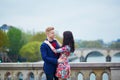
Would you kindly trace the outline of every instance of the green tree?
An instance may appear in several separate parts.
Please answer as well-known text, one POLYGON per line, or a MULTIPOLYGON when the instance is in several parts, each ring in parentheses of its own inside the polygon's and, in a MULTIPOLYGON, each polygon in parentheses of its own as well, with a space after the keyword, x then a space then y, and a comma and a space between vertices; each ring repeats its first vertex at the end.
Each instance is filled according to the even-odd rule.
POLYGON ((11 27, 8 32, 7 34, 9 39, 9 56, 11 60, 16 62, 18 58, 18 54, 20 47, 21 49, 22 43, 22 39, 21 41, 22 35, 22 31, 19 29, 12 26, 11 27))
POLYGON ((7 32, 5 32, 1 30, 0 31, 0 61, 3 62, 7 61, 8 57, 7 58, 6 54, 1 54, 1 52, 3 53, 6 52, 4 53, 8 52, 8 46, 9 44, 8 43, 9 39, 8 41, 8 37, 6 33, 7 32))
POLYGON ((7 32, 5 32, 1 30, 0 31, 0 51, 4 51, 8 46, 8 40, 9 42, 8 37, 6 33, 7 32))
POLYGON ((23 46, 20 50, 19 55, 26 59, 28 62, 35 62, 41 60, 40 49, 40 47, 41 43, 37 41, 32 41, 34 42, 30 42, 23 46))
MULTIPOLYGON (((46 36, 45 32, 40 32, 38 33, 37 33, 31 37, 30 42, 35 41, 43 42, 46 38, 46 36)), ((59 41, 61 42, 59 43, 62 43, 62 39, 58 34, 54 34, 56 35, 56 39, 59 41)))
POLYGON ((102 45, 101 41, 97 40, 93 41, 81 41, 79 45, 80 48, 102 48, 103 47, 103 43, 102 45))
POLYGON ((109 47, 109 48, 116 49, 120 49, 120 42, 112 42, 110 46, 109 47))
POLYGON ((46 38, 46 36, 44 32, 39 32, 41 33, 37 33, 31 37, 30 42, 35 41, 43 42, 46 38))
POLYGON ((25 33, 26 32, 22 32, 22 36, 21 41, 22 39, 22 45, 27 44, 29 42, 33 35, 29 32, 25 33))

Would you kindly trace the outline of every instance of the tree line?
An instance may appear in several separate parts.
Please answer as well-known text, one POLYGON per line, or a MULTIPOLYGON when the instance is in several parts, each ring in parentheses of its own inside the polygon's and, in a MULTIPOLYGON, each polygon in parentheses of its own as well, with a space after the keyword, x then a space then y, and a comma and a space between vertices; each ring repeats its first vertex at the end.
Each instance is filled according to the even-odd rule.
MULTIPOLYGON (((38 32, 34 34, 33 34, 30 32, 25 32, 20 29, 13 26, 9 26, 10 28, 6 31, 1 29, 0 32, 0 61, 3 62, 34 62, 39 61, 43 58, 41 58, 40 47, 41 44, 46 38, 45 32, 38 32)), ((57 35, 57 39, 61 41, 59 35, 57 35)))
POLYGON ((90 41, 84 40, 85 41, 81 40, 76 41, 76 44, 77 48, 103 48, 116 49, 120 49, 120 39, 115 40, 117 41, 112 41, 108 43, 106 43, 102 40, 88 40, 90 41))

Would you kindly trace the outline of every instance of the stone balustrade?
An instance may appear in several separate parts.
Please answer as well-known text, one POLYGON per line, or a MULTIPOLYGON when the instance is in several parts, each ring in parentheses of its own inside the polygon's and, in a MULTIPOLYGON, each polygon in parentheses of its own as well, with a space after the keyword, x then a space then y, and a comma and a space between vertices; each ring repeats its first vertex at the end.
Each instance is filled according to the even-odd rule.
MULTIPOLYGON (((71 68, 71 75, 69 79, 70 80, 120 80, 120 63, 113 63, 109 62, 105 63, 96 63, 80 62, 70 62, 71 68), (94 78, 96 79, 93 79, 94 78)), ((0 63, 0 80, 46 80, 44 79, 45 75, 44 77, 43 67, 43 63, 42 62, 40 63, 0 63)))

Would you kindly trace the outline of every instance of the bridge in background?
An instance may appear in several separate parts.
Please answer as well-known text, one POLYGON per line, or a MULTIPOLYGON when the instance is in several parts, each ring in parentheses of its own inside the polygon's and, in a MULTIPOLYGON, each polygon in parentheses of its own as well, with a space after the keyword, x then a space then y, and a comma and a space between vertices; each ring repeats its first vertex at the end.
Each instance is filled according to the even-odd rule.
POLYGON ((100 48, 79 48, 79 49, 76 49, 74 53, 75 55, 81 59, 82 62, 86 62, 87 59, 89 55, 94 53, 94 55, 97 55, 97 54, 104 56, 106 59, 107 62, 110 62, 112 57, 119 54, 120 55, 120 49, 108 49, 108 48, 100 49, 100 48), (96 54, 96 53, 98 53, 96 54))

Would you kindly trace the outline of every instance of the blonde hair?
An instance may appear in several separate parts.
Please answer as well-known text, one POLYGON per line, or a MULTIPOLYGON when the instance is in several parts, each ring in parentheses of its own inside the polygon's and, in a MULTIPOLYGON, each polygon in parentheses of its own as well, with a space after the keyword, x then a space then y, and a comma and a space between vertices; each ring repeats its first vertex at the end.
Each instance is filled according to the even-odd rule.
POLYGON ((54 30, 54 27, 47 27, 45 31, 47 35, 47 33, 48 33, 52 30, 54 30))

